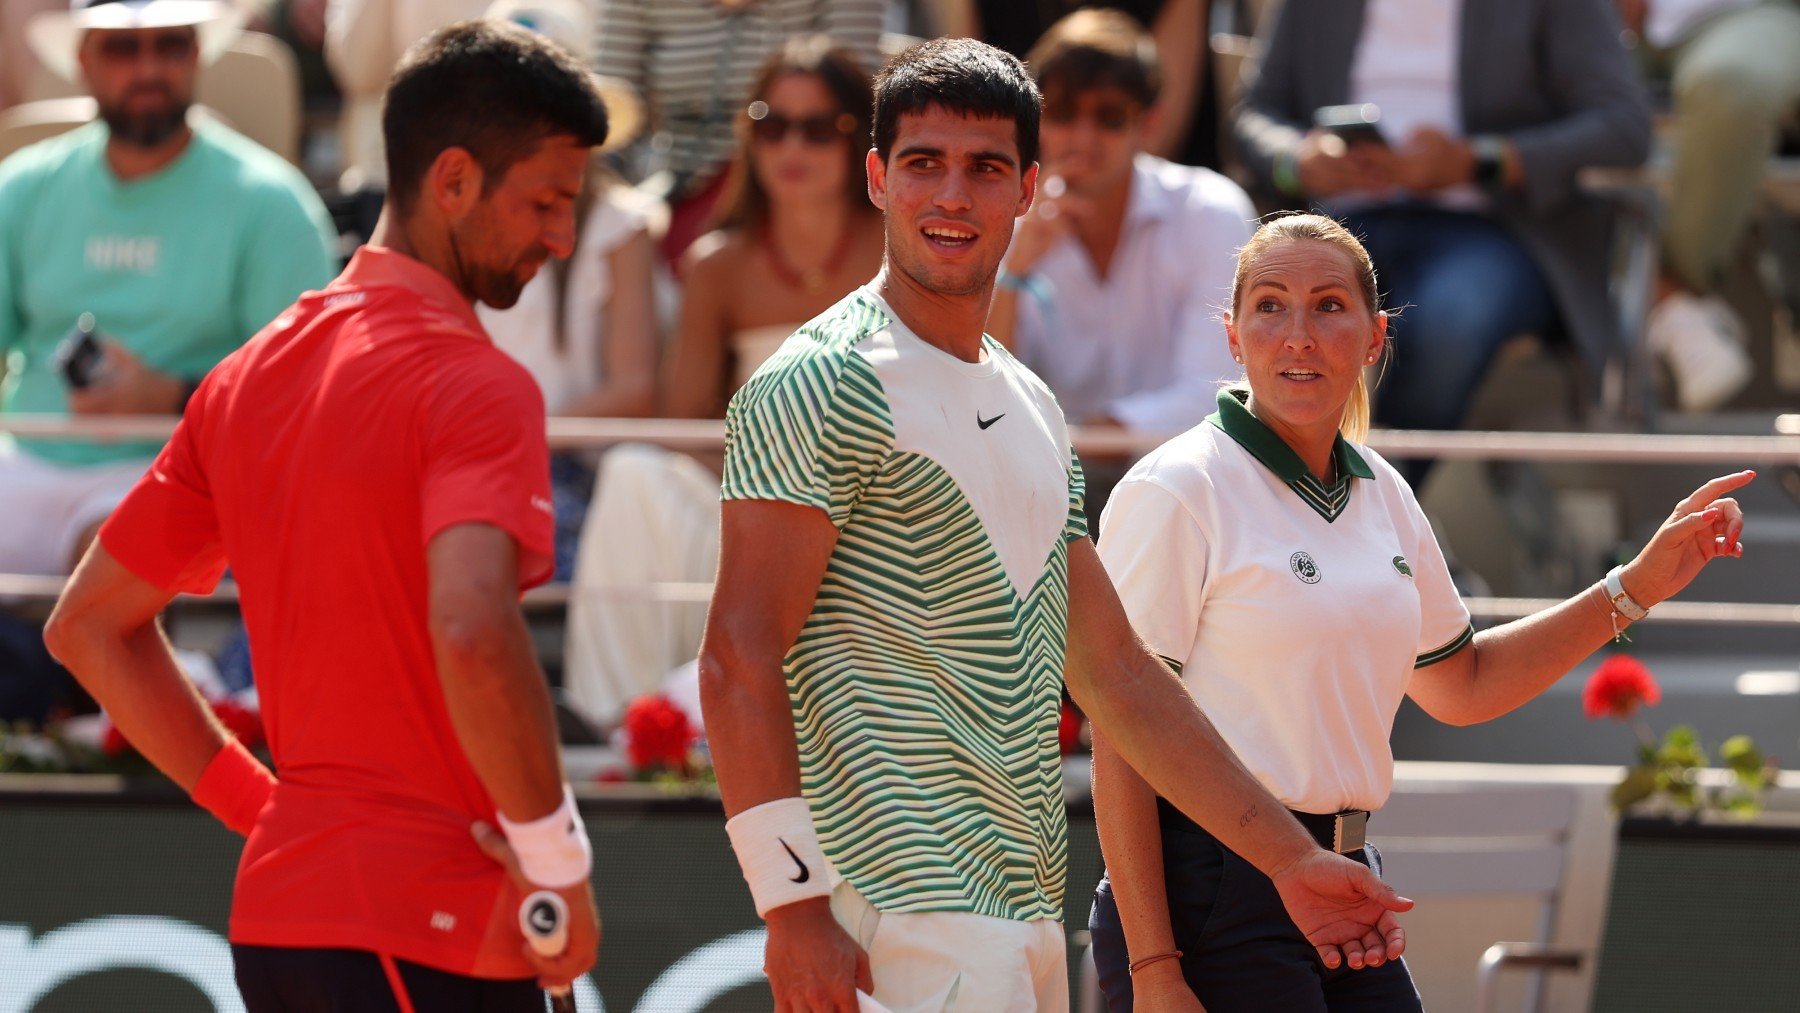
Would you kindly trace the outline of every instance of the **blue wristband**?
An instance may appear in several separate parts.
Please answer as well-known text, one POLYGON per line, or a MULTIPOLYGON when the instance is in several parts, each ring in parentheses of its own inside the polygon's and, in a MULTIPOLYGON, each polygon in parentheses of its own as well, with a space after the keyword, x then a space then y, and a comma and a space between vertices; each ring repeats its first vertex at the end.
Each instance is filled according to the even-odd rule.
POLYGON ((1001 288, 1023 293, 1032 291, 1032 276, 1015 274, 1002 267, 996 275, 996 285, 1001 288))
POLYGON ((1028 297, 1038 304, 1041 310, 1047 314, 1051 310, 1053 299, 1053 288, 1045 279, 1031 274, 1017 275, 1001 267, 996 276, 996 285, 1028 297))

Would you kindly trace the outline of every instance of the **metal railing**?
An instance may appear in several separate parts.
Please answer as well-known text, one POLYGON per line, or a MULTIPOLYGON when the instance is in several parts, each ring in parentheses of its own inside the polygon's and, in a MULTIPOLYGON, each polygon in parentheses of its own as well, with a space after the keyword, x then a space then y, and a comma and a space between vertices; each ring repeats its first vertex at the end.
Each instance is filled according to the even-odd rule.
MULTIPOLYGON (((1455 459, 1667 464, 1714 464, 1724 467, 1800 465, 1800 416, 1781 416, 1773 436, 1725 436, 1649 434, 1373 430, 1367 444, 1386 456, 1455 459)), ((724 443, 724 423, 714 420, 553 418, 547 421, 548 443, 556 449, 595 449, 623 443, 649 443, 677 450, 720 450, 724 443)), ((176 421, 168 416, 77 417, 17 414, 0 417, 0 431, 34 439, 166 440, 176 421)), ((1660 604, 1650 621, 1673 624, 1723 623, 1746 626, 1800 627, 1800 605, 1673 601, 1660 604)), ((704 605, 711 595, 711 584, 701 582, 664 583, 573 588, 563 584, 537 588, 526 594, 525 605, 537 609, 561 609, 576 595, 704 605)), ((1118 429, 1071 427, 1071 439, 1078 452, 1095 455, 1140 455, 1166 442, 1167 435, 1126 432, 1118 429)), ((1526 616, 1556 604, 1558 600, 1533 598, 1468 598, 1466 604, 1477 617, 1503 620, 1526 616)), ((64 578, 0 574, 0 598, 50 600, 60 593, 64 578)), ((236 601, 236 587, 226 582, 208 596, 185 596, 191 600, 228 604, 236 601)))
MULTIPOLYGON (((1366 444, 1386 456, 1490 460, 1579 461, 1605 463, 1698 464, 1713 463, 1734 467, 1800 463, 1800 417, 1782 416, 1773 435, 1695 435, 1608 433, 1372 430, 1366 444)), ((650 443, 678 450, 719 450, 724 444, 724 424, 717 420, 552 418, 547 423, 548 442, 553 449, 592 449, 623 443, 650 443)), ((74 418, 57 415, 14 414, 0 417, 0 431, 31 439, 125 441, 166 439, 175 426, 172 416, 118 416, 74 418)), ((1112 428, 1071 427, 1071 439, 1078 453, 1104 455, 1142 454, 1164 443, 1170 434, 1130 432, 1112 428)))

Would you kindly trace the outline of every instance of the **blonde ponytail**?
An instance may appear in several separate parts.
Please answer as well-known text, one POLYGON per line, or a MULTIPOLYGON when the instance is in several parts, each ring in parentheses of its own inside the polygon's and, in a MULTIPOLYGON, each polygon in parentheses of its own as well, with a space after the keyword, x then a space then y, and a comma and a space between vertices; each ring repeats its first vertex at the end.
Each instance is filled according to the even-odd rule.
POLYGON ((1346 441, 1362 444, 1367 438, 1371 422, 1371 402, 1369 390, 1369 369, 1358 372, 1353 390, 1347 402, 1340 423, 1339 432, 1346 441))

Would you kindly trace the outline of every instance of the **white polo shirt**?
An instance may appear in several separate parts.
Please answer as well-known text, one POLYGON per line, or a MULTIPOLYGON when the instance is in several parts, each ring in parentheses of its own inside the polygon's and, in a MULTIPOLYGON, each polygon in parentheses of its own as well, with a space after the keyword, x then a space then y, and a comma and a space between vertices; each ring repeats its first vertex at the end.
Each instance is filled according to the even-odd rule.
POLYGON ((1411 489, 1381 456, 1339 438, 1335 447, 1338 481, 1327 487, 1311 475, 1296 453, 1249 412, 1236 392, 1220 392, 1217 413, 1140 461, 1115 489, 1102 519, 1099 551, 1138 634, 1177 671, 1224 739, 1271 793, 1292 809, 1315 813, 1379 808, 1391 790, 1393 764, 1388 735, 1412 672, 1464 649, 1473 636, 1468 612, 1452 584, 1441 551, 1411 489))

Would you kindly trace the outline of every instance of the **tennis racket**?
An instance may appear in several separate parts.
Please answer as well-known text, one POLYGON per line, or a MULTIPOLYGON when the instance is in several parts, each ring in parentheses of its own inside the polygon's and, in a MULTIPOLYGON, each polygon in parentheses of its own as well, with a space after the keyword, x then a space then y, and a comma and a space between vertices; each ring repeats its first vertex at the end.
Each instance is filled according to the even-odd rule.
MULTIPOLYGON (((521 931, 534 951, 543 956, 552 957, 561 954, 567 946, 569 913, 568 905, 559 894, 548 890, 539 890, 527 896, 521 904, 519 911, 519 923, 521 931)), ((565 985, 547 989, 553 1013, 578 1013, 570 986, 565 985)))

